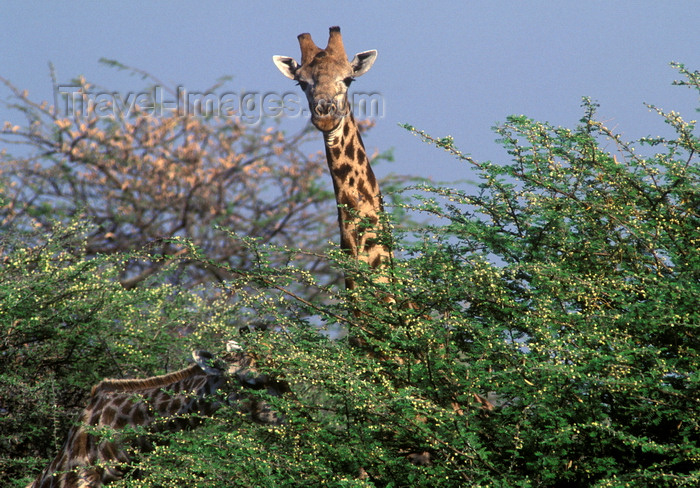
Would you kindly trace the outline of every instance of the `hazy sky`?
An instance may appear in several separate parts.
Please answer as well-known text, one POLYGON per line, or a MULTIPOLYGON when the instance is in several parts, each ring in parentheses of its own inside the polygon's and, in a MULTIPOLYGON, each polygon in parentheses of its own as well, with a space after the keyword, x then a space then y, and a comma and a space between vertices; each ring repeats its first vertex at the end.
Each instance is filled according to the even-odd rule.
MULTIPOLYGON (((380 53, 372 70, 353 84, 352 90, 379 93, 384 101, 384 113, 365 140, 369 151, 395 148, 396 163, 381 165, 378 172, 420 175, 447 182, 470 177, 469 169, 443 152, 427 147, 397 124, 407 122, 436 136, 454 135, 457 145, 478 160, 504 161, 508 156, 495 143, 491 127, 510 114, 523 114, 558 125, 573 126, 581 116, 581 96, 589 96, 601 103, 600 116, 630 138, 668 132, 663 123, 642 104, 647 102, 694 117, 698 98, 689 89, 670 85, 678 76, 667 64, 679 60, 692 69, 700 69, 700 1, 674 1, 496 1, 472 2, 333 2, 155 2, 133 1, 67 2, 4 2, 0 10, 0 74, 37 99, 52 99, 48 62, 54 63, 61 82, 82 74, 89 80, 124 93, 145 86, 143 81, 97 63, 101 56, 148 71, 165 82, 192 91, 204 90, 225 74, 234 76, 228 88, 236 92, 281 93, 299 90, 272 65, 271 55, 278 54, 300 57, 296 35, 309 31, 320 46, 325 47, 329 26, 340 25, 348 55, 374 48, 380 53)), ((284 122, 292 130, 309 121, 295 118, 284 122)), ((20 121, 0 106, 0 118, 20 121)), ((2 86, 0 97, 5 100, 9 92, 2 86)))

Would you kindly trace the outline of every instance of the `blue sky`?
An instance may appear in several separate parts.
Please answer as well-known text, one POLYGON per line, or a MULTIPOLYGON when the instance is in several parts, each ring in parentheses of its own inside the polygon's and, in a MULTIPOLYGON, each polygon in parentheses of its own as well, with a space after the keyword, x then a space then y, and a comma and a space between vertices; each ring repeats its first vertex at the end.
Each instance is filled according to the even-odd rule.
MULTIPOLYGON (((165 82, 194 91, 204 90, 225 74, 234 76, 229 88, 241 92, 282 93, 298 89, 273 66, 270 56, 278 54, 300 57, 296 35, 309 31, 318 45, 325 46, 329 25, 341 26, 348 55, 374 48, 380 53, 372 70, 352 85, 354 89, 382 94, 385 113, 365 140, 369 151, 394 149, 396 163, 379 165, 378 171, 423 176, 446 182, 471 178, 469 169, 443 152, 427 147, 397 124, 407 122, 436 136, 453 135, 458 146, 478 160, 505 161, 508 155, 497 145, 491 127, 510 114, 523 114, 558 125, 573 126, 581 116, 581 96, 589 96, 601 103, 600 117, 629 138, 669 133, 663 123, 642 104, 646 101, 694 118, 698 98, 690 90, 670 85, 679 76, 667 65, 671 61, 684 62, 690 69, 700 69, 700 3, 696 1, 503 1, 473 2, 263 2, 144 2, 140 1, 62 2, 5 2, 0 13, 0 74, 37 99, 52 99, 48 62, 54 63, 61 82, 82 74, 90 81, 124 92, 144 86, 142 81, 97 63, 101 56, 148 71, 165 82)), ((283 122, 292 130, 309 121, 293 119, 283 122)), ((21 120, 0 106, 0 119, 21 120)), ((0 97, 5 100, 9 92, 2 86, 0 97)))

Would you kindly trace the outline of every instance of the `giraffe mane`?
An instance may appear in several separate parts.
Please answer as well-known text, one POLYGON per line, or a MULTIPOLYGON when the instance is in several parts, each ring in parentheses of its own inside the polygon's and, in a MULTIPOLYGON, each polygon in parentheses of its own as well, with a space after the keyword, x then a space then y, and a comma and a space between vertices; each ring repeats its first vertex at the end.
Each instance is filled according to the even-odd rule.
POLYGON ((113 392, 130 392, 154 389, 163 387, 204 372, 198 365, 194 364, 184 369, 163 375, 142 379, 105 379, 96 385, 92 387, 91 394, 93 397, 100 393, 113 392))

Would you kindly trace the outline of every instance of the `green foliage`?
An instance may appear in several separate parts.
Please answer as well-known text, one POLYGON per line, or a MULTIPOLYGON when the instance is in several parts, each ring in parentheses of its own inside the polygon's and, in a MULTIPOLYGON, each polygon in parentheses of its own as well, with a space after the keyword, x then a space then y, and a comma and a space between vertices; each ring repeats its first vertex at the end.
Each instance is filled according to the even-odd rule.
MULTIPOLYGON (((421 207, 447 221, 446 225, 425 230, 423 243, 413 252, 426 263, 418 277, 431 270, 435 285, 418 291, 423 296, 431 292, 450 317, 448 327, 464 331, 469 362, 482 357, 488 373, 473 372, 507 404, 478 429, 490 448, 489 456, 508 487, 526 483, 538 486, 651 486, 697 484, 698 470, 698 325, 700 206, 700 170, 696 161, 700 145, 692 122, 686 123, 678 113, 656 110, 677 133, 675 139, 645 138, 638 145, 662 151, 644 156, 594 117, 596 105, 586 98, 580 125, 572 130, 533 121, 523 116, 510 117, 497 131, 514 162, 504 165, 476 162, 459 152, 448 138, 434 139, 420 132, 421 137, 479 168, 483 183, 477 196, 449 189, 429 189, 436 198, 426 198, 421 207), (455 310, 455 297, 469 302, 467 309, 455 310)), ((697 73, 687 78, 697 90, 697 73)))
MULTIPOLYGON (((134 255, 86 258, 81 246, 83 232, 71 228, 36 248, 9 246, 0 276, 2 334, 13 347, 4 346, 2 388, 23 391, 0 418, 2 427, 27 445, 43 436, 59 442, 65 427, 54 428, 50 407, 57 392, 86 389, 104 374, 151 374, 195 344, 217 350, 216 341, 249 324, 244 347, 257 352, 261 371, 288 380, 294 393, 277 398, 256 392, 286 417, 283 426, 258 426, 227 405, 200 428, 166 436, 153 452, 136 456, 129 476, 115 486, 417 486, 567 487, 586 486, 697 486, 700 482, 700 378, 699 331, 700 142, 693 125, 678 114, 652 107, 677 135, 628 142, 596 119, 596 104, 584 98, 581 123, 570 130, 515 115, 495 129, 512 160, 507 164, 478 162, 458 151, 451 137, 437 139, 409 127, 416 134, 478 169, 482 184, 474 192, 420 185, 416 199, 401 209, 430 216, 433 222, 394 242, 401 246, 391 269, 372 271, 335 250, 328 255, 335 266, 357 276, 358 289, 346 293, 320 283, 292 250, 254 239, 227 236, 253 258, 245 269, 220 264, 203 251, 179 241, 188 253, 158 258, 176 268, 180 259, 219 269, 222 285, 186 292, 163 284, 167 276, 157 275, 128 292, 115 283, 121 265, 134 255), (376 280, 376 273, 387 273, 391 280, 376 280), (186 326, 190 335, 176 336, 186 326)), ((684 80, 676 83, 700 91, 699 74, 676 64, 684 80)), ((5 473, 18 473, 21 462, 39 464, 26 446, 5 473)))
POLYGON ((9 233, 2 241, 2 266, 0 270, 0 421, 0 478, 7 479, 17 475, 22 466, 29 465, 33 473, 53 456, 62 443, 68 427, 85 405, 91 387, 105 377, 135 377, 159 374, 182 365, 183 353, 204 339, 205 330, 184 337, 183 332, 220 315, 211 311, 199 295, 183 293, 171 285, 161 284, 163 276, 156 277, 150 286, 127 290, 120 285, 118 277, 128 259, 146 259, 136 254, 86 258, 85 243, 93 227, 74 222, 43 237, 38 232, 31 241, 40 243, 33 248, 11 238, 19 234, 9 233))
MULTIPOLYGON (((699 143, 693 127, 677 114, 657 110, 679 135, 675 139, 643 139, 636 149, 595 118, 596 105, 586 98, 581 123, 574 129, 555 127, 517 115, 496 129, 514 161, 506 165, 477 162, 456 150, 453 139, 419 135, 478 168, 483 181, 477 194, 446 188, 423 188, 417 204, 406 206, 433 216, 439 223, 416 230, 391 270, 391 283, 376 282, 367 268, 353 293, 338 293, 331 304, 305 299, 290 291, 297 280, 313 288, 313 278, 303 270, 268 266, 270 256, 281 250, 249 243, 259 255, 258 267, 229 282, 243 311, 274 324, 276 332, 248 334, 247 343, 266 361, 263 367, 291 382, 294 394, 270 400, 287 418, 279 428, 253 426, 225 411, 204 430, 182 434, 190 441, 170 444, 145 461, 150 478, 125 482, 129 487, 179 483, 194 486, 696 486, 700 480, 698 315, 699 143), (333 339, 317 331, 348 330, 354 341, 333 339), (431 465, 417 467, 407 460, 429 453, 431 465), (496 405, 492 410, 482 407, 485 396, 496 405), (659 152, 639 155, 647 147, 659 152), (391 295, 393 304, 377 299, 391 295)), ((362 265, 334 252, 335 265, 357 274, 362 265)))

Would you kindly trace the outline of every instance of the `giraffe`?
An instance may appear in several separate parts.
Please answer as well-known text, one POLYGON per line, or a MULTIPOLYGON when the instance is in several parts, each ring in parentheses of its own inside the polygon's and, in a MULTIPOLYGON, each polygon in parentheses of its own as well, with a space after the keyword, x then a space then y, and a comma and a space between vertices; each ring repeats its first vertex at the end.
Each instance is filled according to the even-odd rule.
MULTIPOLYGON (((387 236, 382 219, 383 209, 382 196, 375 176, 369 162, 363 142, 347 98, 348 87, 354 79, 364 74, 370 69, 377 57, 377 50, 371 50, 358 53, 350 62, 347 58, 339 27, 331 27, 326 49, 317 47, 308 33, 300 34, 298 38, 301 49, 301 66, 292 57, 274 56, 273 61, 282 74, 298 83, 307 97, 313 125, 323 133, 326 156, 333 184, 338 210, 338 221, 340 229, 340 247, 350 256, 376 269, 389 265, 393 257, 392 248, 380 237, 387 236)), ((355 289, 355 279, 346 275, 345 281, 346 289, 355 289)), ((377 277, 376 282, 388 281, 385 277, 377 277)))
MULTIPOLYGON (((393 259, 393 250, 387 243, 388 232, 382 220, 383 208, 382 196, 375 176, 369 163, 364 145, 348 101, 348 88, 353 80, 369 71, 377 57, 377 50, 370 50, 358 53, 349 62, 343 43, 339 26, 329 28, 329 40, 325 49, 319 49, 308 33, 299 34, 298 39, 301 51, 301 65, 293 57, 273 56, 273 61, 282 74, 295 81, 305 93, 311 113, 312 124, 323 134, 326 156, 333 184, 337 204, 341 247, 347 254, 374 269, 390 266, 393 259)), ((407 457, 412 464, 427 465, 431 463, 429 452, 410 453, 407 457)), ((487 412, 496 408, 488 399, 476 393, 470 394, 482 410, 487 412)), ((345 284, 347 289, 355 289, 355 279, 346 275, 345 284)), ((390 281, 385 274, 374 278, 374 283, 390 281)), ((380 296, 387 305, 395 302, 392 296, 380 296)), ((350 342, 357 345, 364 345, 362 341, 350 336, 350 342)), ((406 303, 405 308, 416 308, 414 303, 406 303)), ((452 408, 461 408, 455 402, 452 408)))
POLYGON ((238 402, 241 411, 249 414, 255 422, 278 425, 283 419, 270 409, 267 403, 247 397, 239 389, 266 389, 274 396, 289 391, 287 384, 255 373, 255 357, 244 352, 233 340, 227 346, 229 353, 221 360, 216 360, 207 351, 193 351, 194 364, 181 370, 167 374, 143 379, 105 379, 92 388, 89 403, 80 416, 80 422, 71 428, 60 452, 47 467, 27 488, 96 488, 122 478, 125 473, 124 467, 130 459, 126 449, 133 448, 148 452, 153 447, 145 436, 139 436, 132 443, 120 442, 118 433, 110 439, 101 439, 95 432, 101 428, 110 428, 117 431, 130 427, 147 427, 150 432, 176 431, 196 425, 198 419, 212 414, 225 402, 238 402), (227 399, 216 393, 225 393, 227 399))

